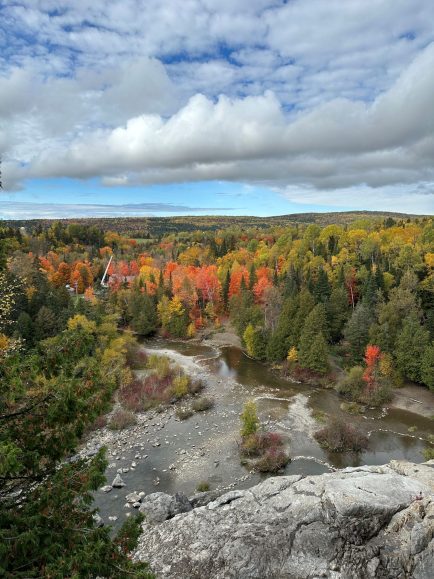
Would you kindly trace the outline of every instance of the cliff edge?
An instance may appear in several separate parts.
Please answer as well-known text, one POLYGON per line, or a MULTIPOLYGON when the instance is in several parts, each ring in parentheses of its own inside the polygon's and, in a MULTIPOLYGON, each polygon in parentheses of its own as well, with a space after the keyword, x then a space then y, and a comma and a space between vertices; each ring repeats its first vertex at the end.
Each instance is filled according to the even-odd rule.
POLYGON ((211 495, 207 504, 206 498, 171 497, 160 492, 148 496, 141 509, 147 517, 134 558, 149 561, 158 578, 169 579, 282 579, 329 578, 337 579, 392 578, 432 579, 434 572, 434 460, 421 464, 393 461, 389 465, 351 468, 317 476, 286 476, 271 478, 247 490, 232 491, 217 498, 211 495))

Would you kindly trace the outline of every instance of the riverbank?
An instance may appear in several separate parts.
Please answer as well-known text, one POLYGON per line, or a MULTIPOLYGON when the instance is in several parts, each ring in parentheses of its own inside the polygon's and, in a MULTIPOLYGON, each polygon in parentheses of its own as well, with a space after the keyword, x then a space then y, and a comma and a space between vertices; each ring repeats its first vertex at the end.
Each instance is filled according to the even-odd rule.
POLYGON ((394 394, 393 399, 390 404, 390 407, 410 412, 424 417, 433 419, 433 426, 434 424, 434 392, 431 392, 428 388, 417 385, 406 385, 401 388, 394 390, 394 394))
POLYGON ((96 491, 94 504, 99 508, 104 522, 119 526, 135 509, 126 497, 133 493, 145 495, 156 492, 194 494, 199 483, 206 481, 214 491, 248 488, 262 480, 264 476, 249 471, 240 462, 239 446, 240 438, 240 415, 246 400, 256 400, 259 417, 266 429, 281 433, 289 444, 289 451, 292 461, 285 469, 285 475, 308 475, 329 472, 341 467, 383 463, 391 459, 407 459, 417 463, 423 460, 423 451, 429 443, 429 434, 433 433, 431 420, 405 410, 390 408, 386 413, 370 409, 365 415, 351 417, 352 421, 369 433, 370 449, 362 453, 328 453, 319 446, 313 435, 321 426, 314 416, 323 415, 349 417, 339 409, 339 397, 334 390, 289 382, 274 374, 268 366, 250 359, 239 348, 232 346, 217 347, 215 341, 212 347, 197 343, 154 339, 141 346, 149 353, 166 356, 178 364, 194 380, 200 380, 206 385, 202 395, 215 399, 214 407, 204 412, 200 412, 183 421, 176 416, 177 406, 189 406, 193 398, 165 407, 161 411, 152 410, 137 414, 137 424, 120 431, 112 431, 105 427, 90 434, 82 450, 82 455, 92 456, 102 446, 106 446, 109 463, 106 473, 109 489, 96 491), (112 482, 119 473, 125 485, 120 488, 113 487, 112 482))
MULTIPOLYGON (((434 418, 434 392, 431 392, 428 388, 414 384, 410 384, 393 390, 393 398, 388 406, 391 408, 402 410, 427 418, 434 418)), ((240 339, 235 330, 229 321, 225 321, 219 329, 211 331, 207 330, 200 333, 193 341, 193 342, 214 348, 233 347, 243 349, 240 339)), ((334 358, 332 361, 332 369, 336 375, 341 376, 344 372, 342 368, 338 366, 334 358)))

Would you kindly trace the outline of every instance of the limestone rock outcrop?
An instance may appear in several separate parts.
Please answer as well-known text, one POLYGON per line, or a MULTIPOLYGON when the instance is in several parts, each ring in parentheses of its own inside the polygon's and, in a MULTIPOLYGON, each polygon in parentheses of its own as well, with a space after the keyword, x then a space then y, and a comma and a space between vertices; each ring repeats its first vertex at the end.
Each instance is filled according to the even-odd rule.
POLYGON ((323 578, 342 579, 393 578, 432 579, 434 572, 434 460, 420 465, 393 460, 389 465, 349 468, 329 474, 302 477, 298 475, 271 478, 249 490, 231 491, 206 504, 157 524, 149 520, 145 521, 134 559, 148 561, 159 579, 286 579, 323 578))

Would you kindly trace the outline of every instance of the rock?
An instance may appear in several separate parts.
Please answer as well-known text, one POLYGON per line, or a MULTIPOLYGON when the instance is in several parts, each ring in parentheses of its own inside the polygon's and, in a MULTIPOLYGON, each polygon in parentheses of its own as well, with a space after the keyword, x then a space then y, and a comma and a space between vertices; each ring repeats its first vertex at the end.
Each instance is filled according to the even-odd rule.
POLYGON ((103 492, 107 493, 111 491, 113 487, 110 485, 106 485, 102 487, 99 489, 103 492))
POLYGON ((126 497, 127 502, 131 503, 140 502, 141 498, 138 493, 134 492, 127 494, 126 497))
POLYGON ((416 579, 431 579, 434 566, 434 464, 427 463, 416 465, 396 460, 389 465, 352 468, 316 476, 286 476, 270 478, 249 490, 234 490, 208 500, 212 493, 201 493, 190 498, 188 502, 195 509, 172 518, 176 510, 172 506, 178 499, 162 493, 145 496, 146 506, 143 511, 147 517, 133 559, 149 562, 155 574, 163 579, 185 579, 195 577, 254 579, 272 578, 303 579, 318 577, 333 579, 369 579, 378 578, 399 579, 405 577, 416 579), (423 499, 414 500, 421 491, 423 499))
POLYGON ((117 488, 121 488, 125 486, 125 483, 121 477, 118 473, 112 483, 112 487, 117 488))
POLYGON ((169 495, 161 492, 157 492, 146 496, 142 499, 142 503, 138 511, 145 515, 146 521, 150 523, 159 523, 171 518, 177 514, 190 511, 192 510, 192 505, 186 496, 181 493, 178 493, 174 496, 169 495))
POLYGON ((94 513, 93 516, 94 522, 95 520, 95 524, 97 527, 101 527, 105 525, 104 524, 102 517, 98 514, 100 513, 94 513))
POLYGON ((209 491, 198 493, 188 498, 193 508, 204 506, 216 500, 220 495, 221 497, 222 492, 213 490, 214 491, 209 491))

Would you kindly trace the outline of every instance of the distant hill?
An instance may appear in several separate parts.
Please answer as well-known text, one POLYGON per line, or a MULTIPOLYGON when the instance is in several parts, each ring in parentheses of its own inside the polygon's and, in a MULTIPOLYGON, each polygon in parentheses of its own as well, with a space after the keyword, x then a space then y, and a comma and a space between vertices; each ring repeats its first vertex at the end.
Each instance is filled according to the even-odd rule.
POLYGON ((188 232, 199 230, 210 231, 232 227, 264 229, 270 227, 281 227, 290 225, 315 223, 322 226, 334 223, 344 225, 363 219, 375 219, 381 221, 390 218, 399 221, 411 219, 420 219, 432 217, 428 216, 390 212, 362 211, 350 211, 348 212, 307 213, 299 213, 267 217, 245 216, 183 216, 161 217, 111 217, 55 219, 16 220, 2 220, 1 224, 13 227, 24 227, 30 231, 49 228, 54 222, 59 221, 66 225, 74 223, 96 227, 105 231, 110 230, 136 238, 152 238, 171 233, 188 232))

